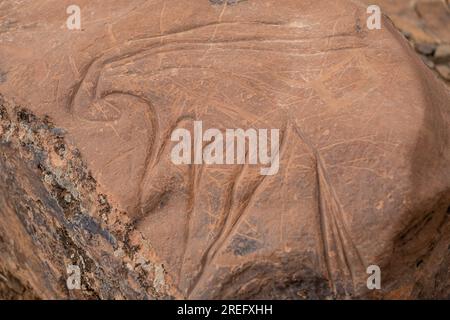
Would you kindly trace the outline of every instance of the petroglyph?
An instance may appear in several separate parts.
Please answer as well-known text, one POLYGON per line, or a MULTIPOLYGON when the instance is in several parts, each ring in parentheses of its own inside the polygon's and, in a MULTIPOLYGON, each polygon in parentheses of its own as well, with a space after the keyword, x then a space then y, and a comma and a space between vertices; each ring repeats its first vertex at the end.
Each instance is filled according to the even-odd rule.
MULTIPOLYGON (((7 70, 6 77, 0 77, 0 92, 30 110, 29 114, 40 120, 47 114, 58 128, 64 128, 64 139, 55 139, 51 161, 62 164, 75 145, 95 181, 95 220, 88 210, 82 218, 72 211, 89 192, 77 194, 67 186, 54 192, 68 219, 108 243, 108 258, 117 259, 136 278, 124 280, 144 296, 199 298, 309 298, 390 297, 394 292, 402 297, 445 295, 445 281, 438 290, 422 270, 439 275, 449 266, 445 256, 449 241, 447 209, 450 203, 450 93, 418 59, 392 24, 383 17, 380 29, 369 30, 365 26, 367 6, 358 1, 293 0, 201 1, 128 1, 124 2, 80 1, 82 30, 66 30, 63 21, 49 19, 45 26, 38 24, 29 31, 12 29, 0 34, 0 70, 7 70), (204 130, 215 129, 223 133, 228 129, 280 130, 277 174, 261 175, 261 166, 253 166, 248 149, 242 162, 230 164, 208 163, 174 163, 170 156, 177 142, 171 139, 173 131, 194 132, 194 123, 201 121, 204 130), (366 270, 369 265, 380 265, 383 276, 381 293, 368 292, 366 270), (110 230, 122 235, 115 246, 110 230), (97 17, 84 14, 96 8, 97 17), (113 220, 108 211, 117 213, 113 220)), ((27 18, 31 24, 65 9, 57 0, 47 0, 27 18)), ((16 148, 27 148, 27 134, 15 135, 17 128, 4 125, 1 138, 6 142, 16 138, 16 148)), ((214 140, 208 138, 196 147, 206 151, 214 140)), ((6 12, 15 18, 14 4, 6 12)), ((69 241, 62 230, 59 236, 69 241)), ((53 182, 53 174, 45 178, 53 182)))

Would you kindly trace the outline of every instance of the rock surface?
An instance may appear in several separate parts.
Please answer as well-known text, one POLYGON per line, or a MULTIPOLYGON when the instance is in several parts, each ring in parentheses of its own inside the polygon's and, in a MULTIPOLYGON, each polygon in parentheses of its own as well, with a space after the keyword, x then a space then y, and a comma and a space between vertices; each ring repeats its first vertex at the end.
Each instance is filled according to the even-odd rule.
POLYGON ((442 70, 446 70, 450 65, 450 4, 448 0, 403 0, 399 1, 385 0, 367 1, 367 3, 375 3, 381 6, 382 10, 387 14, 410 41, 419 53, 425 55, 425 63, 431 68, 436 70, 437 74, 441 76, 450 86, 450 80, 442 70))
POLYGON ((9 298, 322 298, 445 298, 450 296, 450 91, 423 63, 388 19, 383 19, 381 31, 366 29, 367 7, 362 1, 287 0, 209 1, 80 0, 82 31, 66 29, 66 9, 73 1, 49 0, 32 3, 18 0, 1 2, 0 45, 1 140, 0 149, 0 297, 9 298), (192 129, 193 120, 201 120, 206 128, 277 128, 281 130, 280 171, 274 176, 261 176, 257 165, 174 165, 170 159, 172 131, 177 128, 192 129), (66 290, 67 264, 81 266, 83 290, 66 290), (366 286, 368 265, 380 265, 383 277, 381 290, 369 291, 366 286))

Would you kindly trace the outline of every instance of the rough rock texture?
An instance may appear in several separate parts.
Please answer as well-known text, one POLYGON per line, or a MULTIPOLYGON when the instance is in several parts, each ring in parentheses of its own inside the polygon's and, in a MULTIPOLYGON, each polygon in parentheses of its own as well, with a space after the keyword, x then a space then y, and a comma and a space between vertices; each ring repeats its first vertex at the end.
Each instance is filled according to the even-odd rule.
POLYGON ((422 54, 425 62, 429 67, 436 70, 437 74, 441 76, 450 86, 450 4, 449 0, 401 0, 397 1, 387 0, 377 0, 373 1, 365 0, 369 4, 375 3, 381 6, 383 12, 387 13, 395 24, 409 40, 415 48, 418 53, 422 54))
POLYGON ((1 139, 0 150, 0 298, 340 298, 449 298, 450 294, 450 95, 446 86, 424 64, 389 20, 383 19, 382 30, 366 29, 367 10, 362 1, 286 0, 209 1, 76 0, 81 9, 82 31, 71 31, 66 28, 66 9, 73 1, 50 0, 34 1, 1 1, 0 46, 1 139), (170 159, 170 133, 176 128, 191 128, 194 120, 202 120, 205 128, 277 128, 281 129, 280 170, 275 176, 261 176, 257 165, 174 165, 170 159), (75 264, 82 268, 83 290, 66 290, 66 265, 75 264), (382 269, 382 291, 367 291, 366 268, 374 263, 382 269))
POLYGON ((0 96, 1 149, 0 202, 1 210, 0 239, 1 253, 0 276, 0 298, 58 298, 66 296, 77 298, 126 298, 131 299, 167 296, 164 283, 157 283, 161 267, 153 257, 151 262, 145 259, 152 257, 152 251, 132 239, 138 237, 125 213, 113 209, 108 201, 107 196, 98 192, 95 179, 90 175, 80 157, 80 152, 65 142, 63 130, 57 128, 46 118, 40 119, 24 108, 12 106, 0 96), (78 265, 82 273, 82 290, 68 291, 66 284, 66 265, 78 265))

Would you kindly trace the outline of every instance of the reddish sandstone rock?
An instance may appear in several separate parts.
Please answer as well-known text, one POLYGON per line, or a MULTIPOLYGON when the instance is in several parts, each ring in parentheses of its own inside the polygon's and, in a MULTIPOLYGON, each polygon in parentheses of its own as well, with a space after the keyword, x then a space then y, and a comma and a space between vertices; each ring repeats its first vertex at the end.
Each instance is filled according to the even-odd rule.
POLYGON ((367 3, 380 5, 384 13, 388 14, 398 28, 406 35, 419 54, 423 54, 425 63, 431 68, 435 68, 437 74, 441 76, 444 80, 449 80, 446 71, 446 62, 450 61, 446 56, 448 56, 450 41, 450 4, 448 0, 427 0, 405 1, 377 0, 375 1, 363 0, 367 3))
POLYGON ((82 14, 82 31, 66 30, 66 9, 73 1, 46 0, 35 6, 18 2, 3 4, 5 23, 0 24, 0 92, 5 98, 1 149, 2 180, 2 229, 0 270, 9 285, 16 279, 18 295, 28 292, 34 297, 66 297, 73 294, 64 290, 65 264, 90 259, 92 266, 83 270, 88 279, 79 297, 124 298, 160 297, 195 298, 241 298, 448 297, 449 285, 450 125, 450 95, 448 89, 428 70, 389 21, 383 20, 381 31, 366 29, 366 6, 351 0, 331 1, 199 1, 78 1, 82 14), (281 131, 280 170, 273 176, 261 176, 258 165, 176 165, 172 163, 170 134, 177 128, 192 129, 194 119, 203 122, 205 128, 277 128, 281 131), (366 289, 367 266, 380 265, 383 277, 382 290, 374 296, 366 289), (27 228, 27 221, 36 226, 41 216, 51 230, 27 228), (32 119, 21 119, 18 105, 26 108, 32 119), (53 126, 44 128, 44 116, 50 117, 53 126), (76 198, 75 204, 66 205, 66 195, 76 198), (50 128, 63 128, 61 139, 50 128), (45 265, 51 265, 51 277, 46 277, 45 265), (17 232, 8 231, 7 225, 16 226, 17 232), (56 248, 54 253, 44 249, 44 245, 56 248), (26 264, 32 250, 38 253, 26 264))

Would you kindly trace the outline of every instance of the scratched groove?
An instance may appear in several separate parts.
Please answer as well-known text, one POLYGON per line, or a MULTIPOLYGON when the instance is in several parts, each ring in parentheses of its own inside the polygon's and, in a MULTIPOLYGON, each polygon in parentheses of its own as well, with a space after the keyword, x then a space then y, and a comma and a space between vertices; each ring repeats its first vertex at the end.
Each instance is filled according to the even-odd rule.
MULTIPOLYGON (((44 0, 38 4, 11 3, 1 15, 13 21, 0 26, 0 92, 24 105, 39 116, 49 115, 67 134, 67 139, 77 147, 107 199, 129 219, 127 238, 130 254, 148 247, 152 253, 127 268, 140 269, 150 260, 162 262, 146 273, 155 288, 170 288, 177 298, 277 298, 296 299, 368 297, 366 267, 372 263, 382 266, 387 292, 379 292, 381 298, 394 292, 402 297, 431 296, 434 275, 447 267, 444 253, 448 245, 446 211, 450 202, 449 92, 427 71, 392 24, 384 17, 382 30, 372 31, 366 28, 367 6, 358 0, 278 0, 216 1, 136 0, 103 2, 82 0, 82 31, 66 31, 60 18, 65 9, 59 0, 44 0), (203 129, 280 129, 280 170, 275 176, 260 176, 261 165, 175 165, 170 161, 172 131, 181 128, 191 131, 194 121, 203 121, 203 129), (26 7, 26 17, 17 9, 26 7), (431 270, 430 261, 440 264, 431 270)), ((116 258, 126 266, 119 251, 116 258)), ((436 281, 443 289, 446 281, 436 281)))

